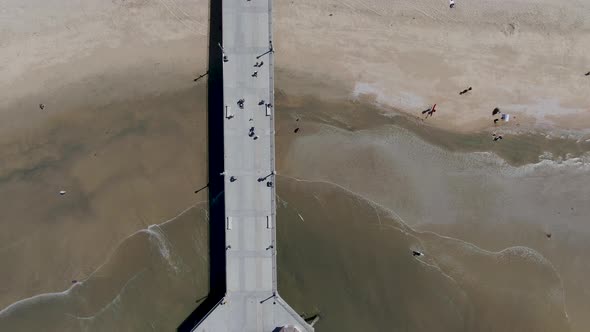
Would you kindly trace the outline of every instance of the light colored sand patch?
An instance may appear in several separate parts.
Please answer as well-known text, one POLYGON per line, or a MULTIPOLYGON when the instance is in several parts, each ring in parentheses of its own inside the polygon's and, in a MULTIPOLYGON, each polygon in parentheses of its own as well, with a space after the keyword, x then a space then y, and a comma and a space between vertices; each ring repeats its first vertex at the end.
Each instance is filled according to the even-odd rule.
POLYGON ((505 1, 472 1, 458 2, 455 9, 448 8, 448 2, 431 0, 406 1, 398 0, 391 1, 371 0, 347 2, 302 0, 291 6, 277 6, 277 64, 292 71, 300 71, 319 79, 339 81, 353 96, 363 90, 376 95, 380 103, 416 115, 421 111, 416 105, 437 103, 439 109, 431 124, 461 131, 491 128, 491 111, 495 106, 523 105, 521 130, 550 125, 579 130, 586 128, 589 113, 563 114, 560 109, 547 109, 546 122, 539 125, 534 117, 527 121, 527 115, 534 116, 539 100, 553 99, 565 108, 574 110, 587 109, 586 90, 588 79, 582 75, 589 70, 590 57, 584 46, 590 42, 589 23, 585 18, 590 12, 590 1, 554 2, 543 0, 505 1), (460 97, 458 93, 470 85, 474 91, 460 97), (570 126, 581 119, 584 125, 570 126), (358 86, 357 82, 370 84, 358 86))
POLYGON ((410 92, 398 91, 385 91, 374 84, 357 82, 352 93, 353 98, 358 98, 365 95, 376 97, 375 102, 381 106, 386 106, 395 105, 404 109, 420 109, 420 107, 426 107, 428 104, 423 98, 410 92))

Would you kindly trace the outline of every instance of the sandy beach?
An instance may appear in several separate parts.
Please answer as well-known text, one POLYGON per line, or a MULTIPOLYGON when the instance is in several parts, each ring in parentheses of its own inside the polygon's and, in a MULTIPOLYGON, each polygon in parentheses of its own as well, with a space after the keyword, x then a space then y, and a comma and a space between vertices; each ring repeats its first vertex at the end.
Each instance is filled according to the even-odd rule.
MULTIPOLYGON (((451 11, 446 0, 392 1, 304 1, 275 1, 277 141, 277 164, 284 222, 279 225, 281 293, 300 312, 326 314, 319 326, 329 330, 350 326, 379 331, 392 322, 401 329, 420 331, 440 325, 443 331, 511 330, 586 331, 590 325, 590 287, 584 277, 590 273, 588 226, 590 109, 586 95, 590 84, 590 57, 584 48, 590 41, 590 1, 555 3, 544 0, 458 1, 451 11), (494 128, 491 112, 494 106, 513 116, 511 121, 494 128), (437 113, 424 122, 420 112, 436 102, 437 113), (425 250, 424 265, 409 254, 415 249, 425 250), (504 133, 502 142, 492 142, 490 132, 504 133), (504 321, 483 314, 496 311, 504 321), (470 86, 474 89, 463 96, 458 93, 470 86), (526 304, 531 310, 514 316, 526 304), (332 285, 323 284, 323 280, 338 280, 332 285), (326 301, 336 293, 339 301, 326 301), (424 321, 424 309, 432 318, 424 321), (362 281, 372 279, 369 289, 362 281)), ((206 213, 199 208, 206 198, 206 191, 194 192, 206 185, 206 80, 192 81, 207 71, 207 2, 187 0, 84 2, 65 0, 5 0, 0 9, 0 97, 0 277, 0 330, 29 330, 42 320, 54 331, 101 330, 116 328, 170 330, 207 294, 206 213), (151 298, 163 301, 160 307, 138 305, 149 287, 151 298)))
MULTIPOLYGON (((446 0, 393 1, 371 0, 324 1, 303 0, 298 2, 276 1, 274 15, 278 69, 288 71, 295 80, 301 77, 338 89, 317 90, 303 85, 290 94, 316 93, 327 99, 350 98, 371 94, 379 105, 414 115, 436 103, 439 109, 433 125, 460 131, 490 129, 492 108, 496 107, 516 117, 509 129, 527 130, 534 129, 587 132, 590 127, 590 115, 586 95, 590 79, 583 75, 590 70, 590 56, 584 47, 590 42, 590 1, 553 2, 545 0, 503 1, 459 1, 451 11, 446 0), (471 93, 461 96, 459 92, 473 86, 471 93)), ((4 2, 1 16, 7 24, 0 34, 3 49, 0 60, 1 103, 5 105, 32 93, 43 93, 47 96, 58 89, 80 87, 80 81, 91 84, 89 77, 151 64, 163 75, 188 69, 196 76, 206 67, 207 2, 182 0, 90 2, 83 4, 67 0, 40 1, 34 0, 21 1, 9 0, 4 2), (185 41, 163 47, 161 42, 185 41), (75 61, 82 58, 87 60, 77 66, 75 61)), ((134 84, 132 90, 98 91, 123 98, 139 88, 134 84)), ((153 85, 142 82, 142 90, 154 89, 153 85)), ((30 114, 23 110, 18 113, 32 122, 30 114)), ((179 85, 166 85, 171 91, 179 85)))

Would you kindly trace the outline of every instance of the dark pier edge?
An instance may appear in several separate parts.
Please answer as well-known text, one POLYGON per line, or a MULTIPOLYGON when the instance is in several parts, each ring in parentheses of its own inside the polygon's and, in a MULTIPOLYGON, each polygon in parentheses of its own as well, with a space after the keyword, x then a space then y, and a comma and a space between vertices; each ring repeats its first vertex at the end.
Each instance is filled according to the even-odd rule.
POLYGON ((225 223, 224 176, 220 175, 224 170, 224 143, 223 122, 224 118, 223 85, 223 70, 222 51, 218 45, 222 45, 222 0, 210 0, 209 47, 209 69, 207 91, 208 96, 207 104, 208 162, 209 190, 208 194, 209 202, 209 293, 207 297, 176 329, 180 332, 187 332, 192 330, 200 321, 206 317, 225 295, 226 289, 225 223))

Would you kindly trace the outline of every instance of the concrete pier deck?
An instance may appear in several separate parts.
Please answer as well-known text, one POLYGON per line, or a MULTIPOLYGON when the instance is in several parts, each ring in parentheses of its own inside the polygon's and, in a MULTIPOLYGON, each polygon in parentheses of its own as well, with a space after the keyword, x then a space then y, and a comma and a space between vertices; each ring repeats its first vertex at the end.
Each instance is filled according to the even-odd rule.
POLYGON ((223 51, 223 91, 224 109, 219 111, 219 117, 223 116, 224 144, 218 148, 224 148, 224 177, 226 264, 226 295, 192 331, 279 331, 286 326, 303 331, 314 331, 279 295, 277 290, 275 181, 273 61, 272 42, 271 0, 222 0, 222 44, 218 45, 223 51))

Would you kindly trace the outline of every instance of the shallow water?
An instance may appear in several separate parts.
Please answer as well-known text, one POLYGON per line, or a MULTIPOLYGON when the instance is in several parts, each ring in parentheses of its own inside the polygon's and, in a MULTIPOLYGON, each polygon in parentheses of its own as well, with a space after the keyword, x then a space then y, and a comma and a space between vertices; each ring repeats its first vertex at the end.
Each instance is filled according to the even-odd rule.
MULTIPOLYGON (((498 156, 505 156, 498 151, 490 152, 463 146, 455 149, 442 144, 433 144, 428 136, 430 128, 423 127, 424 133, 416 135, 412 126, 405 126, 405 122, 394 123, 363 105, 326 103, 321 106, 315 101, 295 101, 284 108, 287 119, 279 129, 278 134, 283 145, 278 150, 286 152, 279 161, 279 168, 285 176, 336 183, 396 212, 404 222, 417 229, 464 240, 491 251, 499 251, 511 246, 526 246, 538 251, 553 263, 564 285, 567 308, 574 331, 585 331, 590 323, 585 313, 590 309, 590 285, 581 277, 590 273, 590 261, 584 255, 590 248, 587 239, 590 235, 587 219, 590 209, 586 201, 590 194, 590 160, 584 146, 571 140, 568 144, 582 148, 580 157, 537 156, 533 164, 518 165, 528 160, 526 144, 519 144, 520 135, 500 143, 524 153, 524 157, 512 165, 498 156), (289 129, 295 125, 301 130, 296 135, 289 129)), ((551 146, 553 140, 540 136, 534 137, 535 145, 561 149, 562 145, 551 146)), ((532 136, 523 136, 525 143, 532 136)))
MULTIPOLYGON (((279 289, 282 295, 302 314, 321 314, 318 330, 393 330, 420 331, 424 330, 453 331, 494 330, 519 331, 530 328, 536 331, 564 331, 569 323, 563 311, 563 295, 560 281, 551 265, 533 250, 522 248, 509 249, 499 253, 489 253, 459 241, 413 231, 400 222, 388 211, 356 195, 330 184, 303 182, 281 177, 278 184, 279 289), (411 250, 421 250, 426 256, 417 258, 411 255, 411 250), (491 311, 497 313, 491 317, 484 313, 491 311), (518 309, 529 306, 525 313, 518 309), (505 319, 496 320, 498 314, 505 319)), ((195 206, 162 225, 149 227, 123 240, 105 264, 88 278, 62 294, 49 294, 22 301, 0 312, 1 330, 19 331, 38 329, 49 331, 172 330, 207 292, 207 216, 204 206, 195 206)))
POLYGON ((414 231, 399 221, 395 213, 357 195, 331 184, 281 179, 278 189, 281 197, 277 229, 279 236, 279 281, 281 294, 292 304, 309 314, 319 313, 323 317, 316 328, 327 331, 395 331, 524 331, 565 331, 569 329, 563 303, 564 299, 560 279, 550 263, 533 250, 521 247, 510 248, 498 253, 485 251, 462 241, 414 231), (411 250, 420 250, 425 256, 417 258, 411 255, 411 250))
POLYGON ((71 288, 61 293, 46 294, 19 301, 0 312, 0 331, 27 331, 31 330, 54 331, 130 331, 149 330, 162 331, 171 330, 178 325, 207 294, 208 288, 208 223, 206 205, 200 204, 188 209, 178 216, 162 224, 150 226, 133 234, 122 241, 103 265, 86 279, 74 283, 71 288))
MULTIPOLYGON (((483 140, 475 146, 435 144, 446 136, 416 122, 383 116, 375 108, 359 103, 329 103, 310 98, 281 96, 277 101, 277 159, 279 175, 279 268, 280 292, 301 314, 321 313, 320 330, 398 330, 419 331, 527 330, 568 331, 568 317, 583 332, 585 308, 590 307, 584 277, 590 269, 590 263, 581 255, 586 249, 584 216, 590 214, 583 198, 589 197, 584 160, 548 161, 522 167, 512 166, 490 153, 471 153, 489 148, 483 140), (339 183, 346 190, 327 183, 301 183, 291 177, 339 183), (427 254, 418 261, 409 252, 415 248, 427 254), (478 247, 445 236, 476 243, 478 247), (553 232, 549 241, 545 232, 553 232)), ((29 330, 35 328, 58 331, 167 330, 173 330, 207 293, 206 214, 199 204, 161 227, 152 226, 205 198, 206 191, 192 193, 205 184, 204 84, 197 88, 79 110, 67 110, 48 119, 46 126, 17 135, 1 137, 4 156, 0 177, 3 219, 0 280, 11 287, 0 290, 0 303, 6 306, 22 298, 69 288, 74 280, 81 282, 65 293, 34 297, 4 309, 0 315, 0 330, 29 330), (69 193, 63 197, 55 194, 65 186, 69 193)), ((585 151, 585 147, 573 141, 555 145, 556 156, 585 151)), ((510 147, 511 140, 504 140, 505 149, 521 149, 525 157, 511 160, 517 166, 528 161, 528 144, 510 147)), ((552 140, 534 136, 534 146, 552 147, 552 140)))

